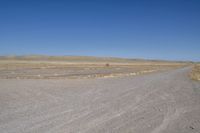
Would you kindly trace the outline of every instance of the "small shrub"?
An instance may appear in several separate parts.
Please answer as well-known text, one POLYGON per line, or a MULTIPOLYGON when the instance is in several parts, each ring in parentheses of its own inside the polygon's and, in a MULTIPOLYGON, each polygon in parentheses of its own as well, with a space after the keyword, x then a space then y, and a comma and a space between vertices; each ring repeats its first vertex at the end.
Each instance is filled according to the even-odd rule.
POLYGON ((108 63, 106 63, 105 66, 108 67, 111 65, 108 63))

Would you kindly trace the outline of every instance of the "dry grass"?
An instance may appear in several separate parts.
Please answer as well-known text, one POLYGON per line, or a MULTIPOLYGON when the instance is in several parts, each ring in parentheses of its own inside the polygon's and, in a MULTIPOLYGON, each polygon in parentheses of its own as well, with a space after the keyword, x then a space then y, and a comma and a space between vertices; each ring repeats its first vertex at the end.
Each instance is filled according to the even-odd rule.
POLYGON ((141 61, 135 60, 117 59, 113 58, 105 59, 106 58, 101 59, 92 57, 87 58, 83 57, 84 61, 79 57, 70 57, 70 60, 65 57, 66 61, 56 60, 43 60, 37 58, 28 60, 23 58, 24 59, 0 59, 0 78, 8 79, 13 78, 19 78, 31 79, 29 78, 38 79, 49 79, 72 78, 83 78, 106 77, 115 77, 124 76, 137 75, 165 70, 173 69, 185 66, 186 63, 175 62, 153 61, 141 61))
POLYGON ((190 76, 193 80, 197 80, 200 81, 200 64, 196 65, 195 64, 194 69, 193 67, 191 74, 190 72, 190 76))

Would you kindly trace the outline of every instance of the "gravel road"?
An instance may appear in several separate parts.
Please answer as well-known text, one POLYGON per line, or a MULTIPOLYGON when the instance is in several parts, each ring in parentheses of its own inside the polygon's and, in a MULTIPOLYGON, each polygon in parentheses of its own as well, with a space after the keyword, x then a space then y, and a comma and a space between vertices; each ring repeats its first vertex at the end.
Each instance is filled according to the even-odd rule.
POLYGON ((113 78, 79 79, 59 79, 61 80, 51 79, 47 80, 43 79, 0 79, 0 133, 200 133, 200 83, 190 80, 188 74, 191 68, 189 67, 179 69, 145 75, 113 78))

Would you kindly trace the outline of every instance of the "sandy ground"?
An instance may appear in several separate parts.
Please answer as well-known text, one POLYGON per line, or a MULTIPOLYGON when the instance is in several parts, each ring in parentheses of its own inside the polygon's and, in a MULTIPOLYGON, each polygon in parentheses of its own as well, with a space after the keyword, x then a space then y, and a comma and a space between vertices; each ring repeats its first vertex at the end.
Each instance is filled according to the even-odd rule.
POLYGON ((0 79, 63 79, 86 78, 90 78, 114 76, 138 75, 140 74, 152 72, 161 71, 178 68, 182 67, 186 64, 169 63, 165 63, 157 64, 155 62, 151 64, 146 64, 147 62, 137 64, 137 61, 135 64, 121 63, 114 63, 108 65, 110 66, 106 66, 106 63, 94 63, 90 62, 89 64, 83 63, 78 63, 60 62, 35 62, 31 61, 21 62, 4 61, 0 60, 0 79))
POLYGON ((169 71, 137 76, 133 76, 113 78, 81 79, 61 79, 57 80, 49 79, 0 79, 0 132, 3 133, 83 133, 200 133, 200 83, 190 80, 188 74, 192 69, 189 67, 169 71))

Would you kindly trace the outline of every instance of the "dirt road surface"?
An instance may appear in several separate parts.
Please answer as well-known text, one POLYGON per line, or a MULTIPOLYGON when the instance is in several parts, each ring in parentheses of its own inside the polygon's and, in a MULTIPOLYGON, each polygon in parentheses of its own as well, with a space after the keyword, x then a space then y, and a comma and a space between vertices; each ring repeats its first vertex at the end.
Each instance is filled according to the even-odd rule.
POLYGON ((124 77, 112 78, 80 79, 68 79, 62 80, 51 79, 47 80, 43 79, 0 79, 0 132, 3 133, 200 133, 200 83, 190 80, 188 74, 192 68, 188 67, 179 69, 145 75, 124 77))

